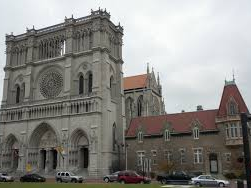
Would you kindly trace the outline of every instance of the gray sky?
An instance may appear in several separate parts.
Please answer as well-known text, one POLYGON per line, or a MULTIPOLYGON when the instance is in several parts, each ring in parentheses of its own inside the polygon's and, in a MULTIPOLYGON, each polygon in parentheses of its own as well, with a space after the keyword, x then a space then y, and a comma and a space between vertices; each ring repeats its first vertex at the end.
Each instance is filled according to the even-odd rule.
POLYGON ((206 109, 218 108, 224 84, 225 79, 232 80, 232 71, 234 70, 237 84, 248 107, 251 107, 251 89, 250 85, 251 65, 251 1, 245 0, 158 0, 128 0, 124 1, 114 0, 105 0, 101 1, 95 0, 43 0, 39 1, 33 0, 7 0, 9 1, 0 0, 0 15, 1 19, 0 36, 0 77, 1 81, 0 90, 0 98, 2 98, 2 86, 4 75, 3 67, 5 66, 5 34, 8 33, 20 34, 26 32, 26 27, 31 28, 33 24, 36 29, 63 22, 65 16, 69 17, 73 14, 75 18, 89 15, 91 9, 96 10, 98 7, 105 8, 111 13, 111 20, 117 25, 119 21, 124 28, 124 44, 123 48, 124 70, 125 76, 145 73, 147 61, 154 69, 155 73, 159 71, 161 80, 167 113, 179 112, 183 109, 186 111, 193 111, 199 103, 206 109))

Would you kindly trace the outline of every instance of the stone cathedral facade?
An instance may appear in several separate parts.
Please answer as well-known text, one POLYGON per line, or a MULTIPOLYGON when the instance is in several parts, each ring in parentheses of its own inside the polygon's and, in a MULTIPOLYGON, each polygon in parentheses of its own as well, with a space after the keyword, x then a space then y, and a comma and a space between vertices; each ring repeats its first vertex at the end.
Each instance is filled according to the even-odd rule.
POLYGON ((125 125, 122 63, 122 46, 123 28, 110 22, 110 14, 103 10, 91 11, 91 15, 76 19, 68 18, 62 23, 38 30, 28 28, 26 33, 19 35, 6 35, 6 61, 2 103, 0 113, 0 168, 4 170, 25 172, 27 170, 50 174, 54 174, 56 170, 65 169, 95 177, 100 176, 111 171, 115 164, 120 163, 123 150, 120 143, 124 143, 124 133, 125 125))

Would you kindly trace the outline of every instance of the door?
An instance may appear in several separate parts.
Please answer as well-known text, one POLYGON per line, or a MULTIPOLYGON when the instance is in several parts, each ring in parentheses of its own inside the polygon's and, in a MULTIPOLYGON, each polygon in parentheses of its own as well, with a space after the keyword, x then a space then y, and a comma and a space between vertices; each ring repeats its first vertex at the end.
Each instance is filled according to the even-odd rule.
POLYGON ((218 173, 218 165, 217 154, 215 153, 211 153, 209 156, 210 168, 210 172, 213 173, 218 173))
POLYGON ((45 169, 46 163, 46 150, 40 150, 40 167, 41 169, 45 169))
POLYGON ((88 168, 89 155, 89 151, 88 148, 84 148, 84 168, 88 168))
POLYGON ((54 150, 52 150, 53 162, 53 169, 56 169, 57 165, 57 152, 54 148, 54 150))

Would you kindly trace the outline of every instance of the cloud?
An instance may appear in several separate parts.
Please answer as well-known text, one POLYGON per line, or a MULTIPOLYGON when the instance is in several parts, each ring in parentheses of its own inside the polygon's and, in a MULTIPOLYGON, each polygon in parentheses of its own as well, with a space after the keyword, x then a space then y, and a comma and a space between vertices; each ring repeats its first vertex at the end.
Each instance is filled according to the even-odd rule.
MULTIPOLYGON (((36 29, 59 23, 64 21, 64 16, 70 17, 72 14, 76 17, 81 17, 90 14, 90 9, 106 8, 111 14, 111 20, 117 25, 119 21, 124 27, 124 42, 123 51, 124 65, 123 69, 125 75, 141 74, 146 72, 146 63, 150 61, 150 65, 154 67, 155 72, 160 72, 160 76, 163 88, 163 94, 167 112, 178 112, 183 109, 187 111, 194 110, 199 103, 206 109, 218 108, 225 78, 232 79, 232 70, 234 69, 237 83, 248 106, 251 107, 251 90, 249 83, 251 72, 251 35, 250 37, 251 29, 251 2, 244 0, 237 1, 233 0, 192 0, 158 1, 148 0, 128 1, 100 0, 95 1, 91 0, 77 0, 73 1, 61 0, 49 0, 41 1, 21 0, 19 1, 1 1, 0 7, 0 16, 6 19, 2 19, 0 31, 0 69, 3 70, 5 63, 5 45, 4 39, 5 33, 15 32, 13 34, 19 34, 25 31, 26 27, 31 28, 34 24, 36 29)), ((0 79, 3 80, 4 72, 0 71, 0 79)), ((2 85, 0 85, 0 98, 2 98, 2 85)))

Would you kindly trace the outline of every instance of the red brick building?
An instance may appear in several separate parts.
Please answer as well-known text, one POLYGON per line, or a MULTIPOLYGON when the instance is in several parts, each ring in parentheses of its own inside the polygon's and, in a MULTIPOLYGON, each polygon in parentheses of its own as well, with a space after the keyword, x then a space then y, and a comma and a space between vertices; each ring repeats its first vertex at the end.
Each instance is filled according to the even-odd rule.
POLYGON ((153 172, 158 172, 162 170, 163 164, 167 164, 169 169, 185 170, 192 172, 208 173, 223 174, 230 171, 237 172, 242 172, 243 165, 237 161, 242 159, 243 155, 242 129, 240 121, 240 112, 250 113, 234 80, 227 82, 226 80, 221 99, 218 109, 207 110, 203 110, 201 106, 198 106, 197 111, 162 115, 156 116, 138 117, 131 120, 130 125, 126 132, 127 153, 128 169, 142 170, 144 159, 148 160, 150 165, 149 170, 153 172))

